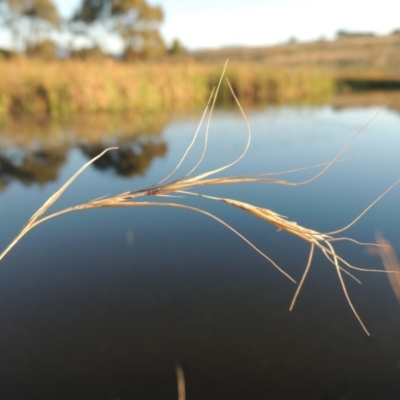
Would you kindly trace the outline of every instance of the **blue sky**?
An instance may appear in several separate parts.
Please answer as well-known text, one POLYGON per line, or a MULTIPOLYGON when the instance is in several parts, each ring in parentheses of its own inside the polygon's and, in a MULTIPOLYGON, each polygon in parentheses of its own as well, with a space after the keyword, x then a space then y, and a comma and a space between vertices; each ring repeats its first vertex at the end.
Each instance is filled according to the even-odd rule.
MULTIPOLYGON (((338 29, 343 29, 351 31, 372 31, 378 34, 387 34, 396 29, 400 29, 400 3, 395 0, 364 1, 356 0, 148 0, 151 5, 160 5, 165 13, 165 21, 162 27, 162 34, 169 44, 173 38, 179 38, 189 49, 212 48, 235 45, 248 45, 252 46, 281 43, 286 41, 293 36, 302 41, 313 40, 323 36, 328 39, 333 38, 338 29)), ((80 1, 76 0, 54 0, 62 15, 69 16, 80 1)))

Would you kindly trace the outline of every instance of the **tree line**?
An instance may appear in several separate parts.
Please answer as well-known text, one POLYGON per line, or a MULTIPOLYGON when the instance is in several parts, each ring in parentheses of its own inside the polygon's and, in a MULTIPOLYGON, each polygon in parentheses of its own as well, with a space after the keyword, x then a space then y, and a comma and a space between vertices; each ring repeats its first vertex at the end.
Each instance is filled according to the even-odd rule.
POLYGON ((80 58, 90 58, 102 56, 113 48, 118 48, 118 53, 112 55, 127 60, 145 60, 163 57, 168 54, 180 54, 186 52, 180 42, 176 40, 168 47, 160 33, 160 28, 164 18, 164 13, 161 7, 149 5, 146 0, 82 0, 69 19, 62 18, 52 0, 0 0, 0 27, 2 32, 8 35, 12 48, 17 49, 30 57, 39 58, 71 57, 80 58))

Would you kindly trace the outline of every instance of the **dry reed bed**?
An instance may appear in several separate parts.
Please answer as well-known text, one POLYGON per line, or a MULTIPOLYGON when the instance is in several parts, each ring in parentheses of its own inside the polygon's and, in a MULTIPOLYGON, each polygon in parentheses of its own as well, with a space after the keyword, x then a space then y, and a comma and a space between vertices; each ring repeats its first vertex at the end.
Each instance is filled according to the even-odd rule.
POLYGON ((398 184, 400 180, 397 181, 383 193, 351 222, 343 228, 329 232, 320 232, 299 225, 295 222, 268 209, 233 199, 199 194, 195 191, 197 187, 206 186, 246 183, 272 183, 293 186, 306 184, 320 177, 337 162, 343 160, 341 157, 347 148, 365 128, 360 129, 337 154, 333 159, 323 164, 299 168, 298 170, 313 169, 317 168, 320 170, 307 180, 295 182, 274 178, 270 176, 296 171, 297 170, 243 176, 218 176, 245 157, 250 144, 251 132, 247 119, 231 85, 227 82, 233 96, 247 124, 248 130, 248 136, 247 143, 241 155, 230 163, 219 168, 199 174, 195 174, 197 168, 201 163, 207 150, 209 123, 223 77, 222 75, 215 91, 213 90, 207 107, 192 141, 175 168, 159 182, 147 188, 133 192, 125 192, 115 196, 106 196, 64 209, 60 211, 45 215, 49 209, 84 170, 108 151, 116 148, 107 149, 84 165, 55 193, 48 199, 30 219, 6 249, 0 255, 0 261, 31 229, 44 222, 55 217, 71 212, 98 208, 121 207, 171 207, 193 211, 209 217, 223 225, 238 236, 268 261, 293 283, 297 283, 295 279, 286 272, 266 254, 230 225, 215 215, 202 209, 187 205, 183 201, 185 196, 200 196, 211 201, 222 202, 251 214, 305 241, 310 245, 310 252, 306 267, 294 293, 290 307, 292 311, 312 263, 314 251, 319 249, 335 269, 346 299, 353 313, 366 333, 370 335, 368 331, 354 307, 346 288, 344 275, 362 283, 353 275, 353 271, 393 273, 397 274, 399 270, 366 269, 352 265, 338 254, 333 246, 336 241, 347 240, 360 245, 380 246, 385 248, 386 244, 361 243, 353 239, 339 236, 361 218, 372 207, 393 188, 398 184), (173 178, 196 140, 202 123, 206 116, 211 103, 211 108, 208 118, 203 150, 199 159, 192 169, 177 179, 173 178), (153 201, 137 200, 145 196, 150 196, 163 199, 163 201, 153 201))
MULTIPOLYGON (((199 64, 191 62, 154 64, 127 64, 110 60, 99 62, 70 60, 50 62, 21 59, 10 61, 0 61, 0 120, 10 115, 19 115, 23 114, 58 117, 79 113, 94 112, 117 112, 126 110, 149 111, 196 108, 205 103, 212 87, 218 82, 220 67, 214 64, 199 64)), ((231 82, 239 99, 244 103, 273 102, 324 101, 333 91, 334 85, 333 78, 325 73, 310 69, 271 69, 257 63, 236 63, 231 68, 231 82)), ((219 99, 232 101, 228 91, 223 90, 219 99)))

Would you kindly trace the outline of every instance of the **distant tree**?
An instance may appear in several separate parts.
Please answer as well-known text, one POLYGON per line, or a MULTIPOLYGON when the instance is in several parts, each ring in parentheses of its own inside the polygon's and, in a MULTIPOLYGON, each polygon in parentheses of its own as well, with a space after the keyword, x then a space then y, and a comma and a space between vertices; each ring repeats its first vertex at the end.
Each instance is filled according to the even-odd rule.
POLYGON ((11 31, 14 42, 25 49, 36 46, 41 42, 47 39, 50 33, 55 29, 59 28, 60 24, 60 18, 56 8, 51 0, 0 0, 0 20, 3 26, 8 27, 11 31))
POLYGON ((168 52, 169 54, 174 55, 181 55, 187 53, 187 50, 180 41, 179 39, 174 39, 172 45, 169 47, 168 52))
POLYGON ((81 5, 74 15, 71 21, 74 30, 81 33, 86 29, 96 44, 100 44, 95 37, 99 37, 99 29, 103 30, 109 37, 117 37, 122 41, 124 54, 134 54, 139 58, 147 59, 157 56, 163 55, 166 51, 164 42, 159 32, 159 27, 163 20, 164 16, 162 9, 157 6, 151 6, 144 0, 83 0, 81 5))
POLYGON ((375 37, 376 35, 372 32, 353 32, 347 31, 342 29, 337 31, 336 35, 338 39, 346 38, 363 37, 375 37))

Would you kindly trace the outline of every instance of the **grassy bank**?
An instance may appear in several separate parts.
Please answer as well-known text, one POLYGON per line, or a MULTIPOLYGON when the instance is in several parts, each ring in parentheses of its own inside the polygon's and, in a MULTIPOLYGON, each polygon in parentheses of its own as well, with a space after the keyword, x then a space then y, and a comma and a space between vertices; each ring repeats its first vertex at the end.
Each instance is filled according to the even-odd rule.
MULTIPOLYGON (((223 66, 218 64, 199 64, 191 62, 168 64, 123 64, 112 60, 99 63, 74 61, 44 62, 22 59, 11 61, 0 61, 0 120, 11 116, 28 115, 57 117, 89 112, 117 112, 129 110, 141 111, 176 110, 195 108, 205 105, 211 89, 216 83, 223 66)), ((238 63, 230 65, 227 74, 242 103, 277 102, 316 102, 321 101, 332 93, 334 86, 333 78, 329 74, 310 69, 269 69, 262 65, 254 63, 238 63)), ((232 101, 227 91, 222 91, 221 101, 232 101)))
POLYGON ((205 62, 222 62, 228 58, 232 61, 241 60, 251 62, 265 63, 276 68, 285 68, 298 66, 319 68, 340 73, 351 73, 376 72, 380 74, 392 74, 399 75, 400 52, 400 32, 384 36, 362 35, 351 35, 343 36, 334 40, 320 39, 315 41, 301 42, 291 41, 287 43, 270 46, 250 47, 230 47, 221 49, 196 51, 191 54, 195 60, 205 62))

